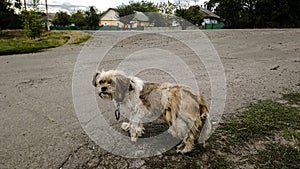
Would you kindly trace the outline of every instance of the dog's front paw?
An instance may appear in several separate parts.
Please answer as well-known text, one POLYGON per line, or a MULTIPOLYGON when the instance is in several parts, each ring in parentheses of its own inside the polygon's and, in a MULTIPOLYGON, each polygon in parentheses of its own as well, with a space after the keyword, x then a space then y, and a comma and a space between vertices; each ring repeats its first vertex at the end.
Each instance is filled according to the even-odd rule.
POLYGON ((130 123, 124 122, 123 122, 121 126, 122 129, 126 131, 129 131, 130 129, 130 123))
POLYGON ((143 127, 139 127, 136 132, 137 132, 137 136, 139 137, 143 135, 141 134, 145 134, 144 133, 145 128, 143 127))
POLYGON ((134 142, 136 142, 138 138, 136 137, 131 137, 131 141, 134 142))

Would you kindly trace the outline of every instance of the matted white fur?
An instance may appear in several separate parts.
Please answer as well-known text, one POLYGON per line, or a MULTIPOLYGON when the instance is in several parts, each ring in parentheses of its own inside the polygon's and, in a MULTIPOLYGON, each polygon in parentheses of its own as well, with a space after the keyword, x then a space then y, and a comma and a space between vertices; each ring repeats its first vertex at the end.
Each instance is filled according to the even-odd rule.
POLYGON ((131 140, 135 142, 144 132, 143 122, 147 117, 152 115, 154 111, 159 111, 163 118, 170 127, 167 131, 175 137, 178 137, 182 139, 181 144, 177 146, 177 152, 184 153, 192 151, 194 147, 194 142, 199 138, 200 132, 206 122, 205 128, 205 132, 204 134, 208 136, 211 129, 211 126, 206 105, 201 95, 199 95, 190 88, 186 86, 176 84, 166 83, 159 84, 157 83, 145 83, 140 78, 132 76, 126 76, 124 72, 115 70, 110 70, 108 71, 97 72, 93 80, 93 84, 98 90, 99 96, 104 99, 112 99, 116 105, 122 104, 128 107, 128 108, 131 113, 129 121, 122 123, 121 128, 126 131, 129 131, 131 140))

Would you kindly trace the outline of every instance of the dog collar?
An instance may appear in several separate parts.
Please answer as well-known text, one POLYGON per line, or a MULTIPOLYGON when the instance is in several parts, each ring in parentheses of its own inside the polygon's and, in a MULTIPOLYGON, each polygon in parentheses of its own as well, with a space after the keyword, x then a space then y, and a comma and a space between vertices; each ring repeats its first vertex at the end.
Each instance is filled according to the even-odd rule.
POLYGON ((117 109, 115 111, 115 115, 117 122, 120 118, 120 103, 117 103, 117 109))

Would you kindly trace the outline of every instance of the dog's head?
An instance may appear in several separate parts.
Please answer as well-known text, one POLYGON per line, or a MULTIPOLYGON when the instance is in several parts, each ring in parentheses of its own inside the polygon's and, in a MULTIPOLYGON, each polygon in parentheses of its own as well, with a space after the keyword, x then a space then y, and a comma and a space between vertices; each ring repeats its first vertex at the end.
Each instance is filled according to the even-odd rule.
POLYGON ((124 72, 113 70, 108 71, 96 72, 93 79, 93 85, 97 88, 99 96, 103 99, 109 99, 114 100, 118 102, 123 102, 128 93, 133 90, 130 80, 124 73, 124 72))

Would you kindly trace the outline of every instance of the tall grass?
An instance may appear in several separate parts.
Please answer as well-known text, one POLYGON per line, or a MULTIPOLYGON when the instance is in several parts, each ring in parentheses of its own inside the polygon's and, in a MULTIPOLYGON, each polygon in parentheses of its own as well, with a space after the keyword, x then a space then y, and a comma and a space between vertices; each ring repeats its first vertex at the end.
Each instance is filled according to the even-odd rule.
POLYGON ((60 46, 67 43, 72 44, 78 44, 87 40, 91 37, 86 33, 78 31, 51 31, 43 33, 41 37, 34 39, 28 38, 23 30, 3 30, 1 35, 0 36, 0 55, 13 54, 26 53, 37 52, 42 50, 43 49, 52 48, 60 46))

